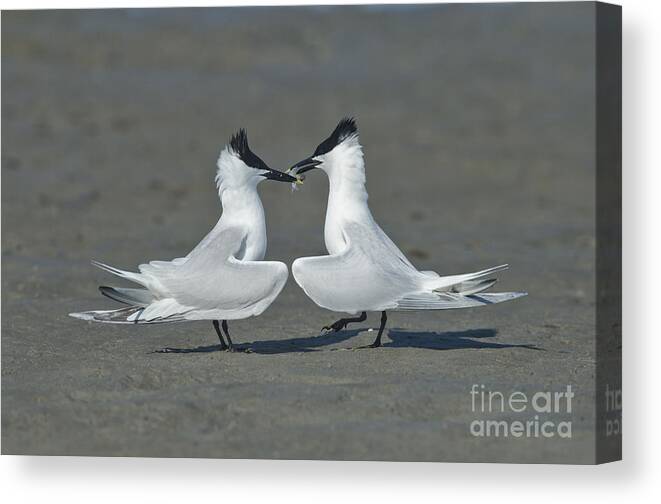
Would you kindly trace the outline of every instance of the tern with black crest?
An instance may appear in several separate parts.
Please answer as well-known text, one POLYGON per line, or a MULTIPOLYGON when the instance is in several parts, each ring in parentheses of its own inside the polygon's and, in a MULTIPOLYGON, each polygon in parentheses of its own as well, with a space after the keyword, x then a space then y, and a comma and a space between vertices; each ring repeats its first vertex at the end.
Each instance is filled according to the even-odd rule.
POLYGON ((299 258, 292 264, 292 273, 297 283, 318 306, 331 310, 360 316, 341 319, 322 329, 338 332, 350 323, 365 321, 368 312, 381 312, 381 322, 377 337, 369 347, 379 347, 387 319, 387 311, 438 310, 479 307, 512 300, 527 295, 522 292, 485 292, 497 282, 493 275, 506 269, 506 264, 471 273, 445 276, 432 271, 418 271, 374 220, 367 202, 365 166, 356 123, 352 118, 346 118, 340 122, 330 136, 317 147, 312 156, 301 161, 289 170, 299 177, 310 170, 321 169, 329 178, 329 193, 324 232, 325 244, 329 255, 299 258))
POLYGON ((227 321, 260 315, 276 298, 284 286, 288 276, 288 269, 283 262, 263 261, 267 245, 264 209, 257 191, 257 186, 261 181, 268 180, 291 183, 297 181, 296 177, 270 168, 250 150, 246 133, 243 129, 234 135, 220 154, 217 164, 216 182, 222 207, 222 214, 217 224, 187 256, 167 261, 153 261, 139 266, 139 272, 124 271, 98 262, 92 262, 96 267, 142 286, 138 288, 100 287, 101 293, 128 306, 120 309, 71 313, 71 317, 103 323, 150 324, 211 319, 222 349, 234 350, 227 321))

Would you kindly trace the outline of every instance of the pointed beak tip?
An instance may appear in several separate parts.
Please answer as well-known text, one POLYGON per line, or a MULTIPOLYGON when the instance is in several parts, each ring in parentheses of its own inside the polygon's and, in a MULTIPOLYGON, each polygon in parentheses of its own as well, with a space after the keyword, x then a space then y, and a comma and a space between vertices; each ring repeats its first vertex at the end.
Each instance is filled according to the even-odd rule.
POLYGON ((317 167, 321 164, 321 161, 318 161, 311 158, 307 158, 293 165, 288 171, 294 171, 297 176, 301 175, 306 172, 317 167))
POLYGON ((262 175, 267 179, 276 181, 293 183, 297 181, 297 178, 286 172, 275 170, 270 168, 262 175))

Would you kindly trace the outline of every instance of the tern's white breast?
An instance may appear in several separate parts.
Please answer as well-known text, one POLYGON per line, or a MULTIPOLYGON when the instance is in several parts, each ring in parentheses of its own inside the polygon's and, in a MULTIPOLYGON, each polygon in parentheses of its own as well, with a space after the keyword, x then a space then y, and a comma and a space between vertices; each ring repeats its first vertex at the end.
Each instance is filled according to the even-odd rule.
POLYGON ((267 239, 264 209, 255 187, 246 187, 235 190, 223 192, 221 196, 224 211, 221 220, 224 227, 231 227, 235 226, 245 230, 245 242, 236 256, 237 259, 249 261, 260 261, 264 259, 267 246, 267 239))

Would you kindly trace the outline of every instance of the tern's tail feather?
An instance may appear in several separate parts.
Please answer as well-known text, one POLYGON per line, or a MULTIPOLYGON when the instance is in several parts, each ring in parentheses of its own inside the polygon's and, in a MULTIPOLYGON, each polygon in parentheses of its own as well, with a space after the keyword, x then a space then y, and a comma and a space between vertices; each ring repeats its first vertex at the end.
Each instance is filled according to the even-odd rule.
POLYGON ((108 310, 88 311, 68 314, 72 317, 83 320, 106 323, 121 324, 150 324, 176 322, 184 320, 182 317, 176 316, 146 320, 140 317, 145 308, 141 306, 132 306, 114 310, 108 310))
POLYGON ((145 284, 145 280, 142 275, 143 274, 125 271, 105 264, 97 261, 92 260, 91 264, 103 270, 125 279, 126 279, 144 286, 145 284))
POLYGON ((497 279, 488 279, 486 280, 471 280, 465 281, 455 285, 451 287, 451 292, 459 293, 465 296, 478 293, 486 290, 493 286, 497 281, 497 279))
POLYGON ((509 264, 504 264, 497 266, 466 275, 472 280, 474 280, 488 276, 501 271, 505 270, 509 268, 509 264))
POLYGON ((498 272, 505 270, 510 267, 506 264, 498 266, 471 273, 433 278, 428 284, 434 292, 440 293, 445 292, 449 292, 460 293, 466 295, 478 293, 491 287, 497 280, 488 278, 498 272))
POLYGON ((420 293, 408 295, 399 300, 396 306, 396 310, 437 310, 452 309, 476 307, 499 303, 512 300, 527 295, 527 293, 523 292, 485 293, 465 295, 464 294, 447 292, 435 292, 431 293, 420 293))

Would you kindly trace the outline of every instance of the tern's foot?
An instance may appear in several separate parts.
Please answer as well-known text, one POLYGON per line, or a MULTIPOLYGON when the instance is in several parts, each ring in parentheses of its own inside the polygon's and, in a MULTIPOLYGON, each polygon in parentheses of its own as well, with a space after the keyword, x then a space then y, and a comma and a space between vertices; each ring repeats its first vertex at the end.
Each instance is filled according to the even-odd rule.
POLYGON ((321 331, 336 332, 337 332, 347 327, 348 321, 345 319, 341 319, 328 326, 324 326, 321 331))

